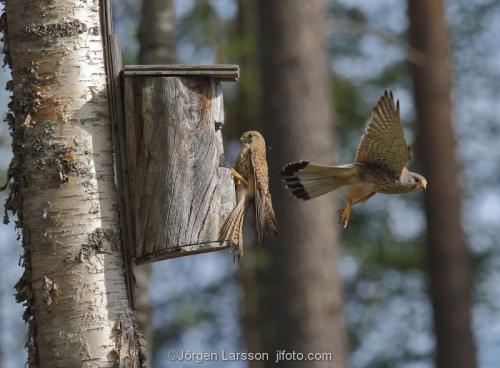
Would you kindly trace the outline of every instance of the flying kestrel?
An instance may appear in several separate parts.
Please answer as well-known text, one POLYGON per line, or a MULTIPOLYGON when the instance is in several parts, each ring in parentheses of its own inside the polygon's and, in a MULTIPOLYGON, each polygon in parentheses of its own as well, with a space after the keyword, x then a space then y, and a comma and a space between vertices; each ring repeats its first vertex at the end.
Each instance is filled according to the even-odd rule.
POLYGON ((264 236, 276 237, 277 231, 277 226, 274 211, 272 206, 271 195, 268 188, 268 170, 266 158, 266 150, 265 141, 262 135, 256 131, 248 131, 243 134, 240 139, 243 145, 242 149, 236 160, 235 166, 230 172, 235 179, 236 191, 236 206, 228 217, 221 230, 221 240, 228 240, 235 257, 239 261, 243 253, 243 228, 245 215, 249 207, 254 203, 256 216, 256 230, 258 243, 262 243, 264 236))
POLYGON ((396 194, 419 191, 426 188, 427 182, 423 176, 409 171, 407 167, 411 157, 411 151, 406 142, 400 120, 399 100, 395 104, 392 92, 385 92, 373 109, 371 119, 361 139, 356 155, 355 163, 337 166, 318 165, 304 161, 289 163, 283 168, 282 173, 287 188, 299 199, 306 200, 317 197, 343 186, 348 186, 344 195, 346 202, 346 207, 338 211, 339 215, 339 222, 346 228, 353 204, 364 202, 377 193, 396 194))

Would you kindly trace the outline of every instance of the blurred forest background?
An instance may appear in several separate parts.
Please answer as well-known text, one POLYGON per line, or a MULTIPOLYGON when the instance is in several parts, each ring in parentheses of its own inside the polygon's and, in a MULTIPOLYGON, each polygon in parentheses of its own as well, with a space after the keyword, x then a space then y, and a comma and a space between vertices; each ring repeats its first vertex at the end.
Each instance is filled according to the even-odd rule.
MULTIPOLYGON (((140 285, 149 284, 149 293, 142 293, 141 318, 151 342, 153 367, 195 367, 197 362, 169 362, 166 355, 171 349, 196 351, 265 351, 277 346, 316 351, 324 350, 321 343, 344 337, 328 335, 328 328, 345 324, 338 309, 343 305, 351 367, 429 367, 438 366, 496 368, 500 363, 500 249, 497 245, 500 225, 500 151, 496 146, 500 139, 500 50, 496 37, 500 29, 500 0, 452 0, 443 2, 444 13, 440 15, 440 1, 356 0, 327 1, 323 7, 316 1, 188 0, 113 0, 114 30, 121 38, 125 64, 192 63, 236 63, 242 68, 238 85, 225 85, 226 123, 224 132, 227 164, 232 164, 240 146, 237 137, 247 129, 262 130, 267 137, 271 184, 281 224, 281 239, 258 248, 250 246, 240 268, 225 251, 155 263, 149 268, 137 270, 140 285), (278 168, 286 161, 308 159, 328 163, 350 163, 371 110, 384 89, 391 89, 399 100, 406 137, 415 148, 410 168, 427 176, 429 192, 397 196, 377 195, 367 203, 355 207, 349 227, 340 233, 333 213, 340 205, 331 194, 308 205, 290 198, 281 187, 278 168), (296 29, 310 29, 309 37, 293 39, 296 29), (326 301, 337 309, 332 314, 317 306, 326 301), (307 90, 310 82, 319 87, 319 93, 307 90), (303 310, 314 311, 313 317, 300 316, 303 310), (322 78, 322 64, 329 68, 322 78)), ((26 360, 22 306, 15 304, 13 287, 22 272, 18 264, 20 249, 12 223, 0 230, 0 367, 22 367, 26 360)), ((0 127, 0 183, 4 182, 11 151, 7 125, 0 127)), ((0 108, 6 111, 8 96, 5 91, 0 94, 0 108)), ((8 69, 1 70, 2 83, 10 79, 8 69)), ((246 361, 226 363, 231 367, 246 367, 246 361)), ((210 362, 207 367, 219 367, 219 362, 210 362)))

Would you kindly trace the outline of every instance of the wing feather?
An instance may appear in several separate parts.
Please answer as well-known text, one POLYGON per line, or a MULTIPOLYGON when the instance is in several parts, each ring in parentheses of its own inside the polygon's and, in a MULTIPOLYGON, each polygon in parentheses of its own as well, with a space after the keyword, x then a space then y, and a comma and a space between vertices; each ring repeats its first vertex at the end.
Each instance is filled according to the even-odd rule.
POLYGON ((256 226, 258 242, 262 244, 264 235, 275 237, 277 233, 277 224, 276 219, 272 205, 271 195, 268 187, 269 183, 267 162, 266 157, 265 147, 252 147, 251 156, 255 182, 255 198, 256 226))
POLYGON ((371 164, 384 167, 392 171, 397 175, 401 174, 403 169, 408 163, 411 158, 411 152, 409 147, 406 142, 400 119, 399 100, 395 104, 392 92, 385 91, 384 95, 380 99, 373 110, 371 119, 363 135, 356 154, 356 163, 371 164))

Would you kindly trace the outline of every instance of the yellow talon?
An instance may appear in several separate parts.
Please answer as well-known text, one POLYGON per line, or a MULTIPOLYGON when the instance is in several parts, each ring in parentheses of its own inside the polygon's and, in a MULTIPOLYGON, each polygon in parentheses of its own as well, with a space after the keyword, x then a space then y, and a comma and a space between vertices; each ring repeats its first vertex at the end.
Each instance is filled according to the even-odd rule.
POLYGON ((350 214, 352 207, 352 201, 347 201, 347 205, 346 208, 345 208, 338 210, 339 219, 339 223, 345 228, 346 228, 349 220, 350 214))
POLYGON ((246 185, 248 185, 248 181, 240 174, 233 168, 231 168, 231 174, 235 179, 236 184, 239 185, 243 182, 246 185))

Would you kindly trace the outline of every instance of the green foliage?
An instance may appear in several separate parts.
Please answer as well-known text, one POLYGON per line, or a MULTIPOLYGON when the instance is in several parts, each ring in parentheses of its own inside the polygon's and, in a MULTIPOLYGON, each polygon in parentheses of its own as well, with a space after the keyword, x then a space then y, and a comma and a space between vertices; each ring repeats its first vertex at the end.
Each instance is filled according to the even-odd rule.
MULTIPOLYGON (((386 197, 377 197, 367 203, 355 206, 348 229, 342 232, 342 268, 351 262, 354 266, 345 278, 345 294, 350 343, 354 365, 361 354, 366 366, 383 368, 413 364, 429 364, 432 358, 432 347, 416 352, 409 343, 416 335, 431 339, 431 315, 423 270, 425 266, 423 227, 402 239, 393 228, 394 211, 386 197), (373 333, 389 334, 397 341, 386 349, 366 349, 373 333), (411 309, 417 307, 425 311, 421 319, 411 319, 411 309), (407 319, 397 321, 401 314, 407 319)), ((363 6, 346 5, 347 1, 330 2, 328 21, 331 26, 330 46, 332 71, 332 106, 335 112, 336 151, 339 163, 351 162, 374 103, 384 89, 402 90, 411 95, 411 81, 404 49, 406 45, 404 31, 391 32, 386 29, 377 32, 381 20, 365 11, 363 6), (338 61, 347 61, 349 65, 361 60, 368 69, 371 61, 364 41, 375 36, 390 57, 376 73, 366 73, 361 77, 355 77, 338 67, 338 61), (389 33, 398 46, 382 37, 383 32, 389 33)), ((176 22, 176 49, 188 47, 194 50, 194 55, 205 62, 207 53, 215 62, 240 64, 241 77, 237 87, 229 90, 225 95, 226 119, 228 123, 224 133, 228 141, 249 128, 259 129, 259 98, 260 92, 257 29, 255 2, 250 0, 235 0, 239 8, 236 15, 231 17, 221 16, 211 0, 199 0, 176 22)), ((156 312, 169 317, 161 321, 155 331, 155 346, 159 349, 166 344, 170 346, 181 341, 186 332, 208 325, 211 332, 220 330, 220 318, 210 301, 220 296, 221 290, 228 287, 227 280, 204 289, 170 298, 164 304, 155 306, 156 312)), ((454 47, 462 49, 472 47, 470 41, 477 32, 483 31, 483 21, 491 11, 498 8, 498 2, 487 0, 480 6, 464 1, 448 6, 458 8, 456 14, 473 14, 478 16, 463 17, 462 37, 454 35, 454 47), (477 7, 477 11, 471 11, 470 7, 477 7)), ((482 279, 491 251, 474 254, 473 262, 477 279, 482 279)), ((393 200, 417 209, 421 207, 422 195, 402 195, 393 200)), ((404 12, 399 9, 389 9, 387 16, 392 18, 397 12, 403 23, 404 12)), ((466 69, 474 65, 474 57, 460 60, 466 69)), ((256 251, 256 265, 268 262, 256 251)), ((497 136, 493 121, 485 125, 497 136)), ((411 164, 413 168, 418 167, 418 156, 411 164)), ((413 122, 407 121, 405 125, 411 128, 413 122)), ((406 217, 410 214, 404 213, 396 216, 406 217)))

